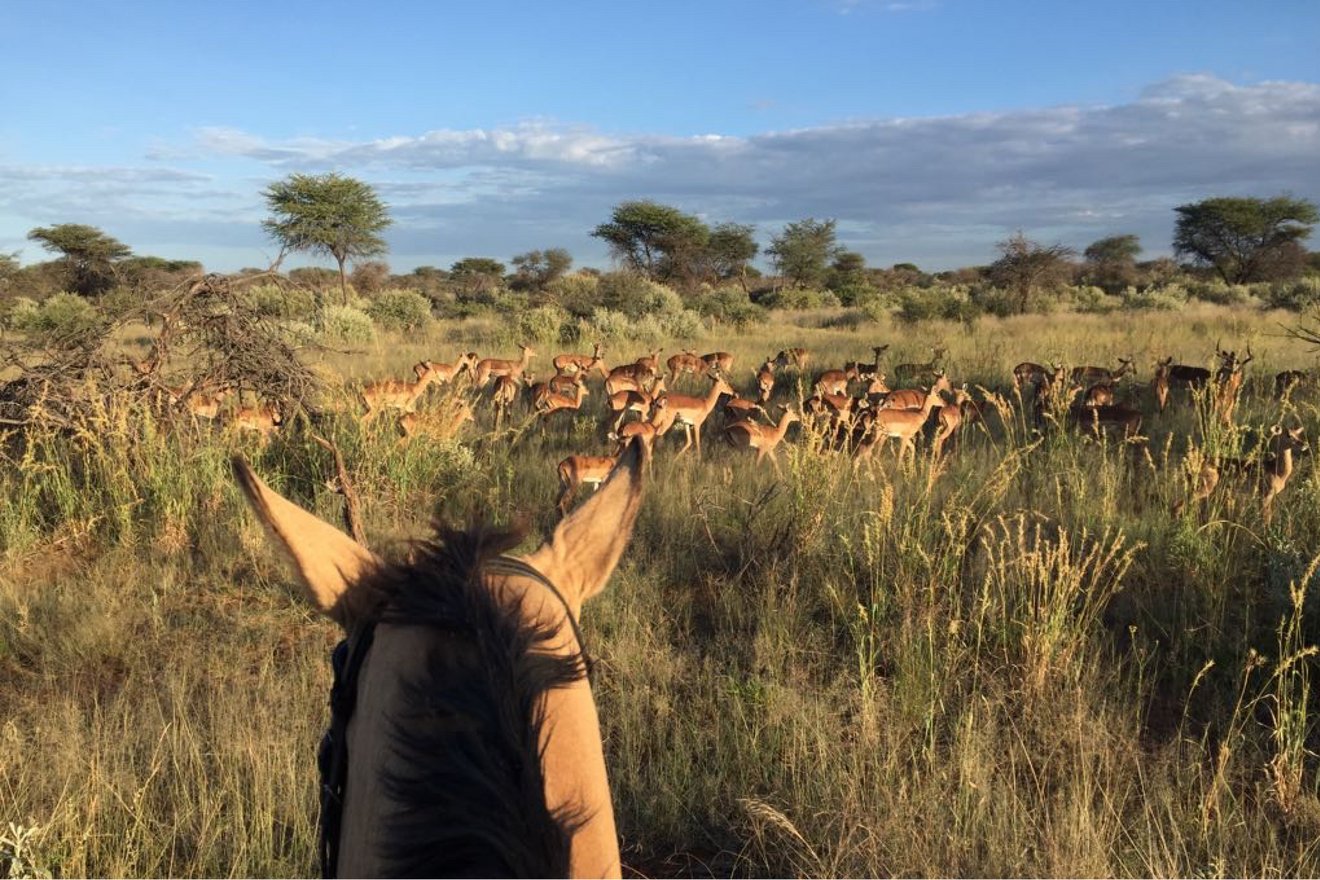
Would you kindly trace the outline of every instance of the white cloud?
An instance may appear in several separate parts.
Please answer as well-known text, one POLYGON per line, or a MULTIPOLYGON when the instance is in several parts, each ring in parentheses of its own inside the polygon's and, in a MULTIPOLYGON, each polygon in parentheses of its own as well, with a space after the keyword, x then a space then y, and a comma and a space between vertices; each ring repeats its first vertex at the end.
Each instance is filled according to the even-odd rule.
MULTIPOLYGON (((1236 84, 1205 74, 1189 74, 1151 85, 1132 102, 1110 106, 1070 106, 940 117, 876 119, 751 136, 630 134, 536 119, 499 129, 440 129, 357 141, 311 137, 277 140, 230 128, 201 128, 186 147, 153 153, 176 163, 247 161, 249 176, 272 179, 292 171, 341 170, 378 185, 399 223, 391 235, 396 261, 443 263, 451 255, 506 256, 536 247, 566 246, 583 262, 599 262, 604 249, 587 234, 621 200, 650 197, 714 221, 757 223, 763 243, 788 220, 836 217, 846 245, 863 251, 875 265, 916 258, 937 266, 984 262, 993 257, 993 243, 1014 229, 1079 246, 1116 231, 1140 234, 1149 252, 1167 251, 1175 205, 1213 195, 1290 193, 1317 200, 1320 191, 1320 84, 1289 82, 1236 84)), ((249 223, 262 183, 247 179, 229 200, 215 198, 222 182, 205 174, 147 169, 110 169, 104 197, 135 213, 154 210, 144 199, 177 186, 209 218, 242 203, 249 223)), ((96 169, 24 169, 49 196, 62 178, 67 192, 84 190, 96 169)), ((0 167, 0 185, 14 178, 0 167)))

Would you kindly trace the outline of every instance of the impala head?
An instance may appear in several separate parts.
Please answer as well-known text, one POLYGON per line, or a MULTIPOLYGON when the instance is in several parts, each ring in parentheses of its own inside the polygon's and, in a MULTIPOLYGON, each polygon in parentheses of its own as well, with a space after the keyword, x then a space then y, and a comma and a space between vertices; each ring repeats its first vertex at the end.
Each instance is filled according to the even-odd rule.
POLYGON ((343 876, 374 876, 406 872, 429 875, 617 875, 621 867, 596 709, 586 680, 576 622, 584 603, 603 589, 629 539, 641 502, 646 448, 633 443, 598 492, 559 522, 551 538, 530 554, 514 559, 504 556, 522 536, 478 527, 465 531, 441 528, 431 541, 417 545, 406 563, 387 563, 351 538, 271 490, 240 457, 233 461, 234 474, 257 516, 293 562, 308 601, 351 634, 354 674, 342 669, 336 676, 353 704, 336 711, 350 714, 336 736, 345 746, 337 862, 328 868, 343 876), (369 625, 374 634, 368 643, 361 635, 369 625))
POLYGON ((432 362, 428 360, 423 360, 414 365, 414 373, 419 380, 426 379, 436 371, 436 365, 432 362))

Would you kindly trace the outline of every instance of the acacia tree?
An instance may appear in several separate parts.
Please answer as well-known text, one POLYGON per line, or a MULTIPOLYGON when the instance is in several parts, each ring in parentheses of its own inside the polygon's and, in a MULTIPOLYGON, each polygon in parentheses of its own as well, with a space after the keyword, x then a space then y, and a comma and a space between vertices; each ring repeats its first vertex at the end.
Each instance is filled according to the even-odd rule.
POLYGON ((347 302, 347 281, 345 266, 346 260, 383 255, 388 249, 380 234, 393 223, 386 208, 370 185, 352 178, 331 172, 323 175, 294 174, 267 187, 263 195, 273 216, 261 222, 263 229, 287 251, 304 251, 332 256, 338 264, 341 292, 347 302))
POLYGON ((687 281, 693 274, 693 263, 703 255, 711 232, 702 221, 675 208, 647 200, 622 202, 613 211, 611 221, 597 226, 590 234, 607 242, 613 255, 628 269, 642 273, 655 281, 667 277, 687 281))
POLYGON ((1304 264, 1304 252, 1300 243, 1311 234, 1313 225, 1320 220, 1316 205, 1305 200, 1280 196, 1270 199, 1227 197, 1213 198, 1175 208, 1178 215, 1173 243, 1175 252, 1201 265, 1211 266, 1227 283, 1245 283, 1283 277, 1298 272, 1304 264))
POLYGON ((1008 239, 996 245, 1003 256, 989 267, 989 276, 994 284, 1016 294, 1019 313, 1025 314, 1029 308, 1031 294, 1038 288, 1062 281, 1072 269, 1069 260, 1075 253, 1073 249, 1058 243, 1047 247, 1027 239, 1021 231, 1017 231, 1008 239))
POLYGON ((717 280, 729 280, 737 278, 745 292, 747 288, 747 273, 750 263, 758 253, 760 247, 754 239, 754 226, 729 222, 716 225, 711 229, 706 248, 706 261, 709 273, 717 280))
POLYGON ((28 233, 28 239, 40 243, 45 250, 61 254, 60 260, 68 274, 68 282, 73 291, 85 296, 101 294, 113 287, 116 281, 116 264, 132 255, 130 248, 96 227, 82 224, 67 223, 35 228, 28 233))
POLYGON ((515 271, 510 283, 513 289, 542 291, 552 282, 567 273, 573 262, 571 254, 564 248, 551 248, 544 251, 536 250, 514 256, 511 261, 515 271))
POLYGON ((787 224, 781 234, 772 238, 771 246, 766 249, 780 275, 788 278, 797 287, 820 287, 828 275, 830 262, 838 256, 840 250, 836 242, 836 221, 832 219, 818 221, 813 218, 808 218, 801 221, 787 224))

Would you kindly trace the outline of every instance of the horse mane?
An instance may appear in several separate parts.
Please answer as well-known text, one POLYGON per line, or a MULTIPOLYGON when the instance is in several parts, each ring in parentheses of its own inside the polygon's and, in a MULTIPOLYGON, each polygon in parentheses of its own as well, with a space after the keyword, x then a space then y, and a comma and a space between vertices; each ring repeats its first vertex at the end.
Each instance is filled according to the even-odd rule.
POLYGON ((586 818, 571 806, 553 811, 546 804, 540 738, 545 720, 540 698, 550 688, 563 687, 585 676, 582 654, 554 655, 547 648, 557 637, 551 625, 529 623, 516 606, 501 602, 482 584, 482 563, 520 543, 521 533, 476 527, 466 532, 437 525, 434 539, 417 543, 407 563, 383 567, 370 578, 381 599, 376 620, 394 626, 422 626, 436 631, 419 671, 403 682, 402 708, 386 717, 385 741, 394 759, 384 787, 397 812, 381 822, 380 854, 392 873, 403 876, 568 876, 570 839, 586 818))

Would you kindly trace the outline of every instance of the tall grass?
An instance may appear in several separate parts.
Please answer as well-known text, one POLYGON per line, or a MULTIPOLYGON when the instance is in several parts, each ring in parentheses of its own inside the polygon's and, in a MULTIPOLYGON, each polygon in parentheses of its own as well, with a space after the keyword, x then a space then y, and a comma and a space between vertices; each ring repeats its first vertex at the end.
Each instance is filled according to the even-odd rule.
MULTIPOLYGON (((737 355, 736 385, 748 387, 751 369, 783 346, 806 345, 822 367, 869 355, 870 345, 891 341, 890 362, 924 360, 932 343, 947 344, 952 377, 998 391, 1002 405, 943 462, 896 462, 890 451, 866 469, 790 434, 781 478, 709 438, 703 459, 662 446, 634 541, 611 587, 586 612, 585 635, 600 663, 596 686, 626 865, 648 874, 773 875, 1300 875, 1320 871, 1315 719, 1317 479, 1305 464, 1266 524, 1251 488, 1224 485, 1198 510, 1169 514, 1190 493, 1197 457, 1248 448, 1244 430, 1222 431, 1185 404, 1157 417, 1144 386, 1125 392, 1146 411, 1144 445, 1089 441, 1061 430, 1038 434, 1008 382, 1018 360, 1108 363, 1131 352, 1145 368, 1167 354, 1206 364, 1218 337, 1251 343, 1263 372, 1249 376, 1238 423, 1261 430, 1278 419, 1265 372, 1311 362, 1260 313, 1199 307, 1182 315, 1040 316, 966 324, 821 326, 827 316, 702 341, 737 355)), ((129 399, 108 398, 83 425, 10 437, 0 478, 0 870, 22 875, 303 875, 315 867, 315 748, 324 720, 334 628, 306 610, 228 476, 227 456, 242 450, 278 489, 336 523, 343 503, 325 484, 333 469, 313 433, 335 441, 355 480, 369 541, 388 553, 425 532, 429 518, 527 514, 534 530, 549 529, 560 456, 606 451, 599 394, 581 412, 545 429, 518 414, 497 433, 484 412, 457 437, 402 438, 388 418, 361 425, 351 384, 470 348, 501 356, 495 328, 452 323, 406 339, 385 337, 322 365, 345 379, 314 420, 298 419, 267 445, 208 425, 163 423, 129 399)), ((1316 408, 1303 396, 1288 410, 1316 433, 1316 408)), ((782 399, 799 394, 790 371, 782 399)))

